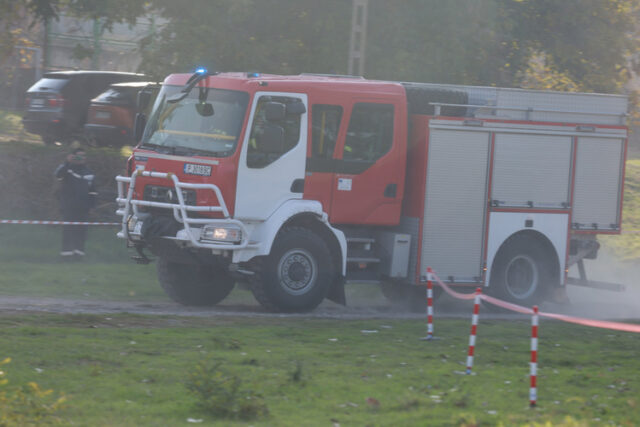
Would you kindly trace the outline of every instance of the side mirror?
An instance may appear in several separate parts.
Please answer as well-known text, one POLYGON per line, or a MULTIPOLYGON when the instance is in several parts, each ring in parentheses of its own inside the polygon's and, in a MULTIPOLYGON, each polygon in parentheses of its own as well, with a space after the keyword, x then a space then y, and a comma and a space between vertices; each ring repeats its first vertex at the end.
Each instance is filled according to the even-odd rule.
POLYGON ((134 124, 134 138, 136 143, 140 142, 142 138, 146 124, 146 118, 145 114, 141 113, 137 113, 135 117, 134 124))
POLYGON ((139 91, 138 90, 137 99, 137 107, 138 111, 143 111, 148 107, 151 100, 152 95, 150 91, 149 92, 146 88, 139 91))
POLYGON ((283 120, 286 116, 286 108, 285 104, 277 102, 267 102, 265 105, 265 116, 266 120, 270 122, 274 122, 283 120))
POLYGON ((198 114, 204 117, 209 117, 214 115, 214 109, 212 104, 210 103, 198 103, 194 105, 198 114))
POLYGON ((280 126, 269 123, 267 123, 264 128, 263 133, 257 142, 259 151, 265 153, 280 153, 284 152, 284 128, 280 126))

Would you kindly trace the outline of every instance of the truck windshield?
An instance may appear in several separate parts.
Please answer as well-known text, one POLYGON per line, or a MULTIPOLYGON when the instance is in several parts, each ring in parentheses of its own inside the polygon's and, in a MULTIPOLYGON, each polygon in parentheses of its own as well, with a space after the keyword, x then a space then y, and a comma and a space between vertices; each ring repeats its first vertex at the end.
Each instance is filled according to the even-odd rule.
POLYGON ((217 157, 228 157, 234 153, 247 109, 249 94, 244 92, 209 88, 205 99, 201 96, 197 87, 192 90, 188 96, 178 102, 167 102, 167 98, 179 92, 182 86, 164 86, 159 93, 139 147, 167 153, 182 155, 201 155, 217 157), (202 109, 204 103, 210 104, 212 108, 202 109))

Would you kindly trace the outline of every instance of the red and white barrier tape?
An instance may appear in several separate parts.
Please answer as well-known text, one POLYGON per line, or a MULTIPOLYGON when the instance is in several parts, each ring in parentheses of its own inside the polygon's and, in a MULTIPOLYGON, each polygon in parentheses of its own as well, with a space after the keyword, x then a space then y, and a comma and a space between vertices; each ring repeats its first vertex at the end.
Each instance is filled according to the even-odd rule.
POLYGON ((537 398, 537 360, 538 338, 538 306, 533 306, 532 324, 531 347, 530 378, 530 390, 529 394, 530 406, 532 407, 536 406, 537 398))
MULTIPOLYGON (((471 374, 473 363, 480 301, 482 300, 503 308, 520 313, 532 315, 531 350, 529 404, 533 409, 537 403, 537 361, 539 316, 543 316, 566 322, 587 326, 629 332, 640 333, 640 325, 589 319, 551 313, 539 312, 537 305, 531 309, 515 304, 503 301, 481 293, 481 289, 477 288, 475 295, 458 293, 442 282, 432 270, 427 268, 428 287, 432 288, 432 281, 436 281, 439 286, 450 295, 455 298, 467 300, 475 297, 467 362, 466 375, 471 374)), ((429 319, 430 324, 433 319, 429 319)))
POLYGON ((470 375, 472 370, 474 357, 474 352, 476 340, 477 327, 479 316, 479 311, 481 295, 481 288, 477 288, 474 297, 474 305, 469 343, 469 347, 468 351, 467 362, 466 374, 470 375))
MULTIPOLYGON (((640 333, 640 325, 590 319, 552 313, 543 312, 539 312, 540 316, 585 326, 636 333, 640 333)), ((482 293, 481 299, 496 306, 520 313, 525 314, 533 314, 532 309, 498 299, 482 293)), ((451 288, 442 282, 436 274, 432 272, 431 276, 439 286, 440 286, 450 295, 455 298, 467 300, 474 298, 474 294, 462 294, 452 290, 451 288)))
POLYGON ((0 224, 10 224, 33 225, 97 225, 112 226, 121 225, 121 223, 107 222, 87 222, 65 221, 52 221, 30 220, 0 220, 0 224))
POLYGON ((475 294, 468 294, 460 293, 455 291, 450 287, 442 282, 440 278, 431 270, 430 275, 429 272, 427 278, 431 277, 431 280, 435 280, 438 284, 440 286, 450 295, 458 299, 470 300, 475 298, 475 294))

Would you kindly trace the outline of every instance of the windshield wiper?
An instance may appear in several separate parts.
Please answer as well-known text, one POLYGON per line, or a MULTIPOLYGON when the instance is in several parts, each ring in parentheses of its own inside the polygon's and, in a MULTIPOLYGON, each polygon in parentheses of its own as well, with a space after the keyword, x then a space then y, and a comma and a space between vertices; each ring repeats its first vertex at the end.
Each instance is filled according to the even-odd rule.
POLYGON ((173 154, 177 155, 190 156, 198 155, 212 157, 221 157, 225 156, 228 152, 228 150, 222 151, 213 151, 209 150, 192 148, 178 146, 174 148, 173 154))
POLYGON ((184 88, 178 93, 171 96, 167 98, 167 103, 174 103, 178 102, 187 97, 193 88, 201 81, 206 78, 210 76, 217 75, 218 72, 211 73, 206 70, 202 69, 197 71, 188 79, 186 84, 184 88))
POLYGON ((186 147, 176 146, 175 147, 174 145, 172 154, 177 155, 186 156, 190 156, 194 155, 194 150, 190 149, 186 147))
POLYGON ((137 146, 137 148, 139 148, 148 149, 152 151, 157 151, 157 148, 161 146, 160 145, 148 143, 144 143, 137 146))

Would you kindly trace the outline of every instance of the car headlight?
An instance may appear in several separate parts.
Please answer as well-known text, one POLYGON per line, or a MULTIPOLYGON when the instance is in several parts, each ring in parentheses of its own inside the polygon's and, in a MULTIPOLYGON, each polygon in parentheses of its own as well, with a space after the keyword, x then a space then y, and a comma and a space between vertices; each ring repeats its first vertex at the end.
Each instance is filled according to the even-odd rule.
POLYGON ((242 232, 240 229, 233 227, 221 227, 209 225, 202 228, 201 233, 200 240, 214 241, 218 242, 237 243, 242 240, 242 232))

